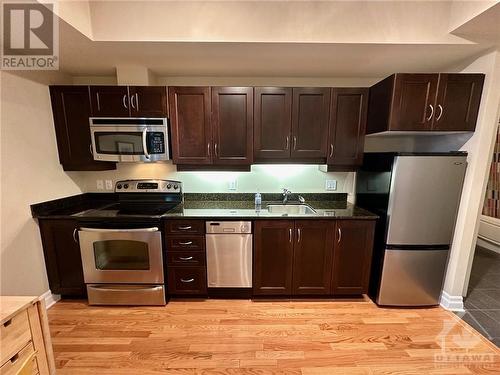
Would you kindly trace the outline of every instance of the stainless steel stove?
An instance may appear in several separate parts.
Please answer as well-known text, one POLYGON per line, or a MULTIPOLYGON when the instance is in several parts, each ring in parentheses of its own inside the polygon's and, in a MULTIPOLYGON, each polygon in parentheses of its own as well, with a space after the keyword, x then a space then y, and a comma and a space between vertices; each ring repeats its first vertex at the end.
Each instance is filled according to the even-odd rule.
POLYGON ((160 221, 160 216, 182 203, 182 185, 179 181, 161 180, 128 180, 116 182, 115 191, 118 195, 118 202, 100 209, 86 211, 79 216, 80 228, 78 232, 85 280, 90 305, 162 305, 166 304, 165 293, 162 241, 160 221))

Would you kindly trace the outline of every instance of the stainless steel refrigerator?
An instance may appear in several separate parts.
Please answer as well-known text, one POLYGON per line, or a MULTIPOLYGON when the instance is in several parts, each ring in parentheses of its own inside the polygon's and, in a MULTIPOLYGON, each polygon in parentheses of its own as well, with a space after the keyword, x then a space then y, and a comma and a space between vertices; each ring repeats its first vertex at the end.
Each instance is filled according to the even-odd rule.
POLYGON ((391 306, 426 306, 439 304, 440 297, 466 169, 466 153, 458 152, 449 153, 365 153, 363 165, 357 174, 356 201, 357 205, 378 214, 380 218, 377 225, 370 286, 370 295, 377 304, 391 306))

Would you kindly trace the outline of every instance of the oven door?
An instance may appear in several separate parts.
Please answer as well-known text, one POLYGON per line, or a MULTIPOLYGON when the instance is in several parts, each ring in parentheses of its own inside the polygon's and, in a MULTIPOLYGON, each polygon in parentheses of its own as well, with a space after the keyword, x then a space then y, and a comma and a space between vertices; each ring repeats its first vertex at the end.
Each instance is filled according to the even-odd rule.
POLYGON ((164 280, 161 235, 156 226, 151 228, 125 229, 111 229, 81 228, 79 232, 80 245, 84 274, 85 283, 99 283, 162 284, 164 280))
POLYGON ((103 161, 128 162, 151 162, 163 160, 169 160, 169 146, 166 119, 112 119, 90 118, 90 126, 92 145, 92 151, 94 160, 103 161))

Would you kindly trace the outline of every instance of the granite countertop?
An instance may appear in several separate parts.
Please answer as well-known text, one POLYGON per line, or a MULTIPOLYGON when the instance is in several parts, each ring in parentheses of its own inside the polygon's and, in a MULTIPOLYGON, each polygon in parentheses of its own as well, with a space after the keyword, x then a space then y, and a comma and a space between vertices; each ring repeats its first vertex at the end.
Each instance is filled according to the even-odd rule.
MULTIPOLYGON (((314 209, 316 213, 306 214, 294 214, 270 213, 267 209, 268 204, 283 204, 280 200, 281 194, 262 193, 263 202, 260 210, 256 210, 253 201, 253 194, 224 193, 196 194, 186 193, 184 203, 165 214, 151 217, 158 219, 178 218, 219 219, 229 218, 234 219, 285 219, 360 219, 373 220, 379 217, 372 213, 347 202, 347 195, 338 193, 302 194, 306 200, 306 204, 314 209)), ((37 204, 31 206, 33 217, 43 219, 79 219, 131 218, 131 216, 117 216, 115 211, 107 211, 102 209, 110 206, 117 202, 117 194, 101 193, 88 193, 80 195, 37 204)), ((292 194, 287 204, 298 204, 298 194, 292 194)))

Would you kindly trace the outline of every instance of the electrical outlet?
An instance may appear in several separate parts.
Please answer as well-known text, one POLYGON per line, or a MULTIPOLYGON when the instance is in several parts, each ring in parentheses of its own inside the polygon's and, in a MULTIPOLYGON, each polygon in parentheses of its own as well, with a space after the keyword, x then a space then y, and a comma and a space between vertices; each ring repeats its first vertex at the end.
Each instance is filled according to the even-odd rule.
POLYGON ((104 181, 102 180, 96 180, 96 186, 98 190, 103 190, 104 188, 104 181))
POLYGON ((105 180, 105 184, 106 190, 112 190, 113 188, 113 181, 111 180, 105 180))
POLYGON ((325 190, 328 190, 333 191, 337 190, 337 181, 335 180, 326 180, 325 186, 325 190))
POLYGON ((233 190, 233 191, 237 189, 237 182, 235 178, 234 180, 230 180, 228 183, 228 190, 233 190))

